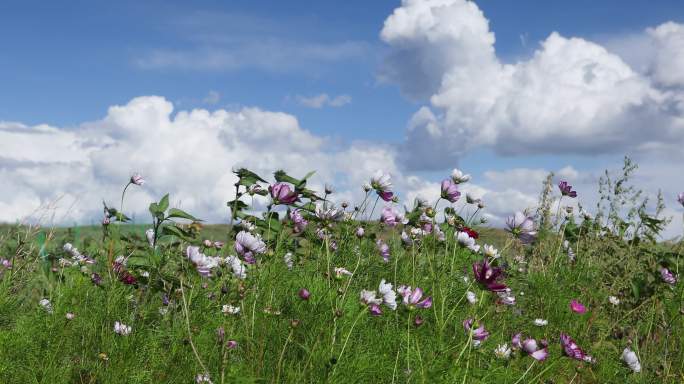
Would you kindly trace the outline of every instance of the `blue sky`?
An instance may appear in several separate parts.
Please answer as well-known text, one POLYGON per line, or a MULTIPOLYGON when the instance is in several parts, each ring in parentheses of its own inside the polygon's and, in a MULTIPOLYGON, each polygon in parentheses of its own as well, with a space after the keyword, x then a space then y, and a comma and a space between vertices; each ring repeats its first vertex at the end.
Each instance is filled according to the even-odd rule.
MULTIPOLYGON (((121 139, 128 126, 107 109, 117 105, 140 121, 136 129, 144 131, 148 122, 131 101, 138 97, 157 95, 174 104, 175 111, 201 108, 239 113, 246 107, 257 107, 264 113, 253 116, 258 123, 269 112, 283 112, 299 121, 292 138, 304 130, 325 143, 314 149, 319 152, 352 153, 357 147, 378 156, 357 161, 372 164, 381 158, 396 175, 398 186, 425 189, 456 165, 484 180, 481 191, 512 187, 506 196, 515 196, 518 208, 531 201, 531 188, 510 186, 510 170, 522 169, 537 178, 527 183, 538 189, 539 171, 563 171, 576 183, 592 184, 603 167, 617 168, 624 153, 646 162, 646 168, 655 168, 662 153, 682 156, 681 150, 660 147, 671 145, 681 127, 678 97, 684 94, 684 77, 675 69, 684 34, 684 8, 679 1, 476 1, 475 11, 463 8, 464 0, 334 1, 5 1, 0 4, 0 129, 13 130, 6 122, 18 122, 32 133, 38 123, 57 127, 66 152, 78 147, 84 157, 67 161, 80 161, 96 181, 107 167, 92 155, 90 143, 104 148, 121 139), (446 81, 461 70, 473 77, 418 96, 403 91, 431 80, 446 81), (391 16, 399 6, 411 20, 420 20, 421 12, 447 4, 452 13, 436 11, 430 19, 431 27, 414 27, 391 16), (493 58, 489 56, 488 31, 496 35, 493 58), (578 70, 598 82, 576 83, 578 70), (380 37, 387 19, 392 37, 380 37), (398 53, 410 61, 390 61, 398 53), (103 117, 116 122, 98 123, 103 117), (79 142, 88 135, 87 145, 79 142)), ((23 138, 0 132, 0 151, 15 153, 8 164, 24 161, 43 164, 50 150, 36 146, 29 155, 16 150, 23 138)), ((42 184, 20 182, 14 188, 35 191, 32 202, 48 199, 42 184)), ((6 156, 0 155, 0 172, 21 176, 36 169, 2 165, 6 156)), ((162 101, 148 98, 140 102, 157 112, 166 108, 162 101)), ((0 195, 0 207, 20 205, 0 195)), ((291 126, 280 120, 273 124, 286 132, 291 126)), ((322 156, 318 161, 334 164, 339 158, 322 156)), ((239 144, 255 152, 260 148, 251 142, 239 144)), ((149 163, 148 169, 163 172, 167 168, 149 163)), ((55 165, 66 162, 56 150, 55 165)), ((335 175, 343 171, 330 170, 321 174, 335 175)))

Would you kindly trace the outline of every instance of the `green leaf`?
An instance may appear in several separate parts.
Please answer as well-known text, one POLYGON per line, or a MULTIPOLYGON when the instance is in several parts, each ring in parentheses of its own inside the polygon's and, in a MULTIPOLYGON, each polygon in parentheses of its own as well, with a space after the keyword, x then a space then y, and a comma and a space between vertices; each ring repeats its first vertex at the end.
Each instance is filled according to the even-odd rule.
POLYGON ((266 183, 266 181, 255 173, 245 168, 241 168, 234 172, 239 178, 238 184, 248 187, 255 184, 259 181, 266 183))
POLYGON ((165 212, 168 209, 169 205, 169 195, 168 193, 162 197, 158 204, 158 208, 161 212, 165 212))
POLYGON ((184 211, 176 208, 171 208, 168 213, 167 219, 168 218, 180 218, 189 220, 194 221, 203 221, 199 219, 198 219, 184 211))
POLYGON ((192 235, 187 231, 183 230, 183 229, 176 226, 169 225, 167 226, 163 226, 162 229, 162 235, 165 236, 175 236, 181 239, 188 241, 192 241, 193 239, 192 235))
POLYGON ((299 180, 294 178, 290 176, 283 170, 279 170, 275 172, 274 173, 274 177, 277 182, 286 182, 292 184, 296 187, 302 183, 302 180, 299 180))
POLYGON ((240 217, 241 211, 249 207, 247 204, 240 200, 234 200, 227 202, 227 206, 230 208, 233 219, 240 217))
POLYGON ((152 215, 156 217, 158 212, 160 212, 159 205, 155 202, 154 202, 149 205, 149 211, 152 215))

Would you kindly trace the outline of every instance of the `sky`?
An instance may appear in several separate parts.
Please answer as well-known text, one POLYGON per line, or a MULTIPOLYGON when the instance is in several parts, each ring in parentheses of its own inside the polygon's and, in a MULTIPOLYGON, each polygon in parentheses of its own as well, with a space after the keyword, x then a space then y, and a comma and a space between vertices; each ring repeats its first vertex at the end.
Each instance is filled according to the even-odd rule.
POLYGON ((551 171, 577 186, 584 207, 596 204, 596 183, 604 168, 618 170, 625 154, 641 164, 636 180, 652 198, 662 188, 673 223, 667 235, 681 234, 681 209, 675 195, 684 188, 681 172, 684 118, 684 9, 678 1, 575 1, 571 2, 430 0, 415 1, 120 1, 8 1, 0 4, 0 176, 7 181, 0 195, 0 221, 36 220, 36 208, 49 206, 55 223, 97 222, 102 198, 113 202, 130 172, 144 172, 149 184, 131 196, 131 208, 143 221, 147 202, 169 191, 177 203, 214 222, 226 221, 225 203, 232 195, 230 168, 247 165, 267 175, 278 167, 300 174, 316 168, 315 183, 331 182, 337 186, 339 200, 359 200, 360 186, 377 168, 391 173, 404 202, 418 195, 434 199, 439 192, 438 182, 458 166, 474 176, 467 190, 489 202, 491 222, 499 224, 508 213, 534 206, 544 176, 551 171))

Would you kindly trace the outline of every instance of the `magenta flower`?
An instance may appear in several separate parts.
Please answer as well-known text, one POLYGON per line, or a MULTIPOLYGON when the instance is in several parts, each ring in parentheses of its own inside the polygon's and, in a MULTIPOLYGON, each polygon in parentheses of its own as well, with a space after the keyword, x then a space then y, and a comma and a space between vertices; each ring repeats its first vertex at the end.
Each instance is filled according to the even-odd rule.
POLYGON ((401 286, 396 290, 403 298, 402 302, 406 306, 411 310, 417 308, 430 308, 432 304, 432 298, 428 297, 422 300, 423 290, 417 286, 414 290, 409 286, 401 286))
POLYGON ((252 264, 256 263, 255 255, 266 253, 266 245, 258 234, 254 235, 245 231, 241 231, 236 235, 236 239, 234 244, 234 248, 237 253, 244 258, 247 263, 252 264))
POLYGON ((461 194, 458 189, 458 185, 453 182, 452 180, 448 179, 444 179, 441 184, 441 198, 445 199, 454 204, 460 198, 461 194))
POLYGON ((378 316, 382 314, 382 313, 381 309, 379 305, 372 303, 374 304, 370 304, 369 307, 370 314, 374 316, 378 316))
POLYGON ((301 210, 292 210, 290 213, 290 218, 292 221, 294 225, 294 231, 295 233, 299 233, 303 232, 308 224, 308 222, 303 216, 300 211, 301 210))
POLYGON ((470 318, 464 321, 463 324, 466 334, 472 334, 473 345, 477 347, 478 346, 489 337, 489 332, 485 328, 483 324, 480 323, 478 328, 473 329, 473 327, 478 325, 478 324, 474 319, 470 318))
POLYGON ((567 196, 573 198, 577 197, 577 192, 572 190, 572 186, 570 185, 565 181, 561 181, 560 183, 559 181, 558 187, 562 195, 563 196, 567 196))
POLYGON ((290 186, 287 183, 278 182, 268 187, 274 204, 277 205, 279 204, 290 205, 299 200, 297 192, 291 190, 290 186))
POLYGON ((473 268, 474 277, 476 281, 484 286, 490 291, 497 292, 506 291, 507 287, 506 284, 499 282, 503 277, 503 270, 498 267, 493 267, 486 258, 484 261, 474 263, 472 268, 473 268))
POLYGON ((384 242, 382 240, 378 239, 376 243, 378 249, 384 261, 385 262, 389 262, 390 254, 390 249, 388 245, 384 242))
POLYGON ((517 211, 513 216, 507 217, 506 222, 507 227, 506 230, 510 232, 524 244, 530 244, 535 240, 537 232, 534 229, 534 223, 533 218, 517 211))
POLYGON ((230 340, 226 343, 226 347, 230 349, 236 349, 238 346, 238 342, 235 340, 230 340))
POLYGON ((573 312, 577 313, 582 314, 586 313, 587 310, 585 306, 576 300, 574 298, 570 303, 570 308, 573 312))
POLYGON ((566 355, 574 359, 591 363, 595 361, 593 358, 585 353, 576 343, 571 337, 566 334, 562 333, 560 335, 560 343, 563 348, 566 355))
POLYGON ((538 343, 535 339, 529 338, 521 342, 522 337, 520 333, 518 333, 513 336, 512 340, 512 344, 514 349, 519 349, 539 361, 542 361, 546 359, 548 355, 548 344, 546 340, 542 340, 538 343))
POLYGON ((298 293, 299 297, 303 300, 308 300, 310 296, 310 292, 305 288, 301 288, 298 293))
POLYGON ((404 218, 401 214, 391 207, 385 206, 381 213, 380 221, 385 224, 391 227, 394 227, 400 223, 404 223, 404 218))
POLYGON ((677 280, 676 276, 670 271, 666 268, 662 268, 660 269, 661 279, 666 283, 672 285, 676 284, 677 280))

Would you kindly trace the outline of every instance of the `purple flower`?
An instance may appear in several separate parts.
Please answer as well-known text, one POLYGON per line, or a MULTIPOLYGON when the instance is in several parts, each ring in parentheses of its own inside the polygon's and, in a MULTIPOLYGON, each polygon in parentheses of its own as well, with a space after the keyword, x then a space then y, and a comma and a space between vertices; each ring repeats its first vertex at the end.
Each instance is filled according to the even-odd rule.
POLYGON ((533 242, 536 237, 536 232, 534 229, 534 222, 532 218, 520 212, 516 212, 513 216, 511 216, 506 219, 506 223, 507 227, 506 230, 510 232, 524 244, 529 244, 533 242))
POLYGON ((512 340, 512 344, 514 349, 519 349, 526 353, 535 359, 539 361, 545 360, 548 355, 548 344, 545 340, 541 340, 538 344, 535 339, 529 338, 521 342, 521 335, 522 334, 518 333, 513 336, 512 340))
POLYGON ((666 283, 672 285, 676 284, 677 280, 676 276, 670 271, 666 268, 662 268, 660 269, 661 279, 666 283))
POLYGON ((562 333, 560 335, 560 343, 563 348, 566 355, 574 359, 582 361, 591 362, 589 363, 595 362, 593 358, 585 353, 576 343, 571 337, 566 334, 562 333))
POLYGON ((305 288, 303 288, 299 290, 298 294, 301 299, 306 301, 307 300, 308 300, 310 296, 310 292, 305 288))
POLYGON ((130 179, 130 183, 140 186, 142 186, 145 182, 141 174, 137 173, 134 173, 131 177, 130 179))
POLYGON ((479 346, 481 342, 485 341, 489 336, 489 332, 485 328, 483 324, 479 324, 479 327, 474 329, 473 327, 478 325, 473 318, 469 318, 464 321, 463 324, 466 334, 471 334, 474 346, 479 346))
POLYGON ((254 235, 248 232, 240 231, 236 237, 234 248, 238 254, 244 258, 247 263, 254 264, 256 261, 254 256, 257 254, 263 254, 266 250, 266 245, 258 234, 254 235))
POLYGON ((499 281, 503 278, 503 270, 500 268, 491 266, 487 259, 483 260, 483 261, 474 263, 472 267, 475 279, 489 290, 495 292, 499 292, 506 291, 507 286, 499 281))
POLYGON ((458 185, 453 182, 452 180, 448 179, 444 179, 441 184, 441 198, 445 199, 454 204, 460 198, 461 194, 458 189, 458 185))
POLYGON ((677 200, 684 208, 684 192, 682 192, 678 194, 677 200))
POLYGON ((388 226, 393 227, 402 222, 403 224, 404 218, 401 214, 391 207, 385 206, 382 211, 380 221, 388 226))
POLYGON ((290 189, 290 186, 285 183, 278 182, 268 187, 274 204, 277 205, 279 204, 290 205, 297 201, 298 201, 298 194, 290 189))
POLYGON ((587 310, 585 306, 576 300, 573 299, 570 303, 570 307, 573 312, 577 313, 582 314, 586 313, 587 310))
POLYGON ((432 304, 432 298, 428 297, 422 300, 423 292, 421 288, 417 287, 413 289, 409 286, 401 286, 396 290, 403 298, 402 303, 410 309, 419 308, 430 308, 432 304))
POLYGON ((392 186, 391 179, 390 175, 378 170, 371 178, 370 185, 383 200, 388 202, 392 200, 394 195, 391 190, 392 186))
POLYGON ((382 314, 382 312, 380 306, 377 304, 370 304, 369 306, 369 310, 372 316, 378 316, 382 314))
POLYGON ((216 331, 218 343, 222 343, 225 337, 225 330, 223 326, 220 326, 216 331))
POLYGON ((102 283, 102 279, 100 275, 96 273, 92 273, 91 276, 91 280, 94 285, 100 286, 102 283))
POLYGON ((355 234, 358 238, 362 238, 364 236, 365 232, 364 228, 362 227, 358 227, 355 232, 355 234))
POLYGON ((294 210, 290 212, 290 218, 294 224, 294 231, 295 233, 299 233, 303 232, 308 224, 308 222, 303 216, 300 211, 301 210, 294 210))
POLYGON ((567 196, 573 198, 577 197, 577 192, 572 190, 572 186, 570 185, 565 181, 561 181, 560 183, 559 181, 558 187, 562 195, 563 196, 567 196))
POLYGON ((226 347, 230 349, 236 349, 238 346, 238 342, 235 340, 230 340, 226 343, 226 347))
POLYGON ((384 262, 389 262, 390 254, 390 248, 386 243, 379 239, 378 239, 376 243, 378 249, 382 257, 384 262))

